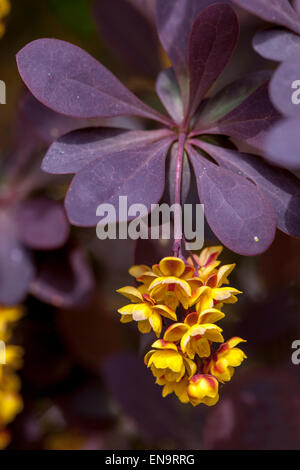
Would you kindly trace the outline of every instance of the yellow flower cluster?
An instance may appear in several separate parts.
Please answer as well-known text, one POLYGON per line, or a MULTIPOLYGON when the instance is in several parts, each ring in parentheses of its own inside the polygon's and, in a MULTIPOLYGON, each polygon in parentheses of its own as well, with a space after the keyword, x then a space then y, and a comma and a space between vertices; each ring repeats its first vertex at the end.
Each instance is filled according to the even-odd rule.
POLYGON ((236 303, 239 290, 228 286, 228 276, 234 268, 234 264, 221 266, 218 257, 222 250, 220 246, 204 248, 199 256, 194 255, 186 261, 176 257, 166 257, 151 268, 144 265, 134 266, 128 271, 141 284, 137 287, 127 286, 116 291, 129 299, 131 303, 119 309, 122 324, 136 320, 140 333, 147 333, 153 330, 159 339, 163 331, 163 337, 154 342, 145 357, 145 365, 151 369, 157 384, 163 386, 162 394, 164 397, 174 392, 182 403, 190 403, 195 406, 201 403, 211 406, 219 401, 219 384, 230 380, 234 372, 234 367, 239 366, 246 357, 243 351, 236 347, 243 339, 236 337, 224 341, 222 330, 216 323, 226 315, 221 311, 224 304, 236 303), (219 348, 215 347, 214 343, 220 343, 219 348))
POLYGON ((23 348, 10 344, 13 330, 13 324, 19 320, 23 315, 22 310, 18 307, 8 308, 4 307, 0 307, 0 449, 6 448, 10 441, 10 435, 6 427, 23 408, 23 403, 19 392, 21 386, 19 378, 16 372, 22 365, 23 348))
POLYGON ((10 4, 9 0, 0 0, 0 38, 2 37, 5 31, 5 25, 3 21, 5 17, 9 14, 10 10, 10 4))

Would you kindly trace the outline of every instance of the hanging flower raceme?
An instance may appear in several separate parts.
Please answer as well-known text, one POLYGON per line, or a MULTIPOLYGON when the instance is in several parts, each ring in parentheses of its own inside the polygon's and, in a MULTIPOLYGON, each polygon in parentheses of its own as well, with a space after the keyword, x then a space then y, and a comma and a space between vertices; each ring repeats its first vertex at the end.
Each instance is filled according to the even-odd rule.
POLYGON ((219 401, 219 384, 230 380, 236 367, 240 365, 246 357, 245 353, 235 346, 246 340, 236 337, 224 341, 222 328, 216 324, 226 316, 221 310, 224 303, 233 303, 237 301, 236 294, 242 293, 234 288, 221 286, 229 283, 228 276, 236 265, 219 266, 221 262, 217 259, 222 250, 221 246, 205 248, 198 256, 194 255, 185 262, 178 257, 166 257, 151 268, 145 265, 133 266, 129 271, 139 284, 138 287, 127 286, 116 291, 129 298, 132 303, 119 309, 122 323, 137 321, 140 332, 147 333, 153 330, 159 339, 153 343, 150 350, 145 356, 145 364, 151 371, 158 385, 163 387, 162 392, 163 398, 174 392, 182 403, 190 403, 194 406, 201 404, 212 406, 219 401))
POLYGON ((21 384, 18 376, 16 372, 23 364, 22 355, 23 357, 23 348, 10 343, 13 331, 13 326, 23 315, 22 309, 18 307, 14 307, 8 308, 0 307, 0 383, 0 449, 7 447, 10 441, 10 434, 6 426, 14 420, 15 416, 22 411, 23 403, 20 393, 21 384))

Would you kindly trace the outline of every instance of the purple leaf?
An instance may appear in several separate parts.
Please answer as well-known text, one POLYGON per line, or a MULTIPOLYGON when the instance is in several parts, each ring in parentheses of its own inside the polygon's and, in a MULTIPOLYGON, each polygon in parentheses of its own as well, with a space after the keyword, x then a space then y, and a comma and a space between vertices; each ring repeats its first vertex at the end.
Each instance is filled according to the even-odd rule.
POLYGON ((300 17, 300 0, 292 0, 292 3, 294 8, 300 17))
POLYGON ((296 176, 289 172, 272 166, 267 164, 259 157, 238 152, 234 150, 226 149, 212 145, 199 140, 199 146, 213 158, 222 166, 246 177, 252 180, 265 194, 271 203, 275 211, 277 218, 277 224, 278 228, 289 235, 299 237, 300 235, 300 216, 299 212, 300 200, 300 181, 296 176))
POLYGON ((1 211, 0 214, 0 224, 1 228, 0 233, 0 304, 5 305, 13 305, 23 301, 27 293, 29 285, 34 276, 34 269, 30 252, 24 248, 18 239, 17 232, 14 222, 9 214, 1 211))
POLYGON ((189 99, 189 115, 192 116, 198 107, 203 98, 222 72, 230 59, 232 55, 236 45, 239 33, 239 26, 238 19, 235 12, 229 5, 223 4, 216 4, 210 6, 201 12, 197 17, 192 27, 190 36, 188 53, 189 57, 190 90, 189 99))
POLYGON ((19 71, 24 82, 35 97, 45 105, 59 113, 78 118, 98 118, 131 115, 158 120, 164 123, 170 123, 166 118, 144 104, 137 98, 107 69, 87 53, 78 47, 64 41, 53 39, 39 39, 28 44, 17 54, 17 60, 19 71))
POLYGON ((183 105, 180 90, 173 67, 168 69, 164 70, 159 74, 157 79, 156 86, 156 91, 159 97, 165 108, 176 124, 180 124, 183 120, 184 117, 183 112, 183 105))
POLYGON ((30 290, 33 295, 42 301, 58 307, 66 308, 70 308, 74 307, 78 308, 88 305, 91 300, 94 287, 94 281, 92 273, 85 256, 80 248, 68 246, 62 250, 54 252, 48 252, 40 253, 38 259, 38 271, 35 280, 31 283, 30 290))
POLYGON ((284 26, 299 34, 300 34, 300 17, 297 12, 293 8, 288 0, 250 0, 231 0, 236 4, 242 8, 255 15, 269 22, 284 26))
POLYGON ((127 132, 123 129, 103 128, 101 129, 89 129, 78 131, 65 135, 52 144, 43 160, 42 169, 48 173, 61 174, 76 173, 94 160, 121 151, 142 148, 146 145, 156 142, 171 132, 166 130, 152 131, 129 131, 127 132))
POLYGON ((246 76, 231 83, 221 90, 213 97, 208 99, 205 105, 199 114, 198 119, 195 125, 196 129, 204 128, 221 119, 243 103, 247 98, 265 82, 269 80, 272 74, 271 71, 265 70, 251 73, 246 76))
POLYGON ((144 14, 126 0, 97 0, 94 4, 94 15, 98 25, 101 39, 103 38, 109 48, 114 52, 121 62, 125 63, 132 72, 145 76, 149 76, 155 78, 160 69, 159 50, 159 46, 154 27, 144 14), (145 53, 148 57, 145 61, 145 53))
POLYGON ((119 196, 128 196, 128 206, 141 203, 145 205, 149 211, 152 204, 157 204, 163 194, 165 183, 165 161, 168 150, 172 142, 172 138, 166 138, 157 144, 150 144, 139 150, 126 150, 106 155, 92 162, 78 173, 73 180, 65 200, 65 204, 68 216, 72 224, 79 226, 94 226, 101 220, 96 215, 97 208, 100 204, 107 203, 111 204, 116 210, 117 219, 121 222, 126 221, 128 217, 118 219, 119 196))
MULTIPOLYGON (((45 143, 50 144, 56 139, 65 134, 74 130, 87 127, 98 126, 101 124, 100 119, 77 119, 62 115, 55 112, 43 105, 30 94, 28 92, 21 104, 21 111, 25 114, 26 118, 30 120, 34 127, 35 131, 45 143)), ((103 118, 102 124, 103 126, 104 119, 103 118)))
POLYGON ((253 46, 256 52, 266 59, 268 59, 281 62, 286 60, 293 59, 296 55, 300 55, 300 37, 293 33, 285 30, 279 29, 269 29, 271 30, 266 30, 256 33, 253 40, 253 46))
POLYGON ((266 137, 265 144, 266 158, 272 163, 285 168, 296 170, 300 168, 300 144, 299 140, 300 118, 291 118, 282 120, 269 131, 266 137))
POLYGON ((153 376, 143 363, 143 359, 129 353, 119 353, 108 358, 101 368, 108 390, 116 401, 121 407, 124 413, 134 421, 143 438, 148 440, 152 443, 173 442, 180 448, 194 449, 200 447, 201 432, 203 428, 205 411, 202 406, 192 410, 182 406, 174 396, 162 398, 161 393, 161 387, 155 384, 153 376))
POLYGON ((209 225, 217 237, 231 250, 244 255, 258 255, 265 251, 271 244, 275 236, 276 220, 273 208, 265 196, 252 182, 228 170, 211 163, 200 155, 197 151, 190 147, 188 153, 192 163, 197 182, 200 201, 204 206, 205 215, 209 225))
POLYGON ((20 204, 17 211, 17 219, 18 235, 23 244, 32 249, 41 250, 51 250, 59 248, 65 244, 69 236, 70 230, 69 224, 67 220, 63 206, 57 202, 44 197, 36 197, 25 201, 20 204))
POLYGON ((192 25, 198 14, 206 7, 216 2, 216 0, 157 0, 156 7, 156 22, 160 40, 171 61, 176 73, 178 81, 180 85, 185 106, 187 106, 188 94, 188 47, 189 37, 192 25))
POLYGON ((270 84, 270 97, 275 107, 283 114, 287 116, 300 116, 300 102, 299 98, 300 94, 299 91, 300 81, 300 60, 291 61, 286 61, 280 65, 274 74, 270 84))
POLYGON ((268 94, 268 83, 265 83, 257 89, 245 100, 239 106, 219 120, 217 126, 217 133, 221 133, 248 143, 254 146, 261 147, 261 143, 265 133, 270 127, 279 117, 270 100, 268 94))

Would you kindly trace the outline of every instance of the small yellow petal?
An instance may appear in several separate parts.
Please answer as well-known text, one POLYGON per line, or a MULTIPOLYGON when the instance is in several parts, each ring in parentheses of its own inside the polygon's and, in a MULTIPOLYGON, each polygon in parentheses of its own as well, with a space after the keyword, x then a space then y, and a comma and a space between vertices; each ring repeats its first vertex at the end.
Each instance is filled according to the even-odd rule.
POLYGON ((185 263, 180 258, 172 257, 166 257, 161 260, 159 264, 159 268, 163 276, 172 276, 179 277, 184 273, 185 269, 185 263))

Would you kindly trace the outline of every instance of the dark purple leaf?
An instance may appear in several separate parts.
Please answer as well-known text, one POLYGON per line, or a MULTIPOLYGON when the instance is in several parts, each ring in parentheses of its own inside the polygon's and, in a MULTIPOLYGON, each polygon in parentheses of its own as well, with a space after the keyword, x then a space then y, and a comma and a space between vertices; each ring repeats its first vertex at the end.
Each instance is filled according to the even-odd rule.
POLYGON ((216 122, 228 114, 243 103, 251 94, 265 82, 269 80, 272 74, 271 71, 263 70, 265 71, 260 71, 251 73, 246 76, 231 83, 224 88, 213 97, 207 100, 198 117, 195 127, 197 129, 205 128, 216 122))
POLYGON ((183 120, 183 105, 180 90, 173 67, 168 69, 164 70, 159 74, 156 84, 156 90, 159 97, 165 108, 176 124, 180 124, 183 120))
POLYGON ((290 4, 289 0, 231 0, 236 4, 242 8, 259 17, 269 22, 281 25, 286 27, 299 34, 300 34, 300 17, 290 4))
MULTIPOLYGON (((223 390, 225 396, 218 406, 213 408, 210 413, 205 427, 202 445, 204 449, 217 450, 277 450, 300 449, 300 419, 298 398, 300 389, 297 374, 297 367, 287 367, 276 367, 272 366, 261 368, 255 367, 247 372, 227 388, 223 390)), ((286 361, 290 360, 287 355, 286 361)))
POLYGON ((18 239, 16 226, 10 214, 1 211, 0 214, 0 304, 5 305, 13 305, 23 301, 27 293, 29 285, 34 276, 34 269, 30 252, 24 248, 18 239))
POLYGON ((38 259, 38 270, 36 278, 31 284, 30 289, 32 294, 42 301, 58 307, 67 308, 78 308, 88 305, 91 300, 94 287, 93 275, 83 252, 79 247, 68 247, 55 252, 48 252, 40 253, 38 259))
POLYGON ((69 224, 67 220, 63 206, 57 202, 44 197, 36 197, 25 201, 20 204, 18 208, 16 218, 17 218, 18 236, 22 243, 32 249, 41 250, 51 250, 59 248, 65 244, 69 236, 70 230, 69 224))
POLYGON ((185 407, 184 411, 174 396, 165 398, 161 396, 161 387, 156 385, 152 375, 143 363, 143 359, 128 353, 112 355, 104 364, 101 369, 109 391, 118 404, 120 405, 124 413, 135 422, 142 437, 151 441, 151 443, 158 443, 172 441, 182 448, 199 448, 204 418, 205 410, 199 406, 197 410, 185 407))
POLYGON ((253 46, 256 52, 266 59, 268 59, 281 62, 286 60, 293 59, 296 55, 300 55, 300 37, 293 33, 285 30, 279 29, 271 29, 258 32, 254 37, 253 42, 253 46))
POLYGON ((19 71, 24 82, 35 97, 45 105, 59 113, 78 118, 99 118, 126 115, 134 115, 158 120, 165 123, 167 119, 144 104, 137 98, 107 69, 87 53, 78 47, 64 41, 53 39, 39 39, 28 44, 17 54, 17 60, 19 71))
POLYGON ((268 83, 265 83, 257 89, 245 100, 239 106, 219 120, 217 126, 217 133, 224 134, 248 143, 254 146, 261 147, 263 138, 264 138, 266 132, 270 127, 279 117, 270 100, 268 94, 268 83))
POLYGON ((121 62, 128 66, 131 71, 138 74, 155 78, 160 69, 159 51, 159 47, 154 27, 150 22, 145 15, 140 12, 137 8, 126 0, 98 0, 94 2, 94 15, 98 25, 101 39, 103 38, 109 48, 114 52, 121 62), (147 60, 144 59, 146 54, 147 60))
POLYGON ((189 98, 189 115, 192 116, 198 107, 203 98, 222 72, 230 59, 232 55, 236 45, 239 33, 239 23, 235 12, 229 5, 223 4, 216 4, 210 6, 201 12, 197 17, 192 27, 189 42, 189 48, 188 52, 189 58, 190 91, 189 98))
POLYGON ((272 166, 265 163, 262 158, 215 146, 199 140, 199 146, 218 162, 222 166, 246 177, 252 180, 265 194, 271 203, 275 211, 277 218, 277 225, 280 230, 290 235, 300 237, 300 215, 299 211, 300 203, 300 181, 296 176, 289 172, 272 166))
POLYGON ((155 8, 156 0, 129 0, 129 2, 135 6, 141 13, 148 17, 149 21, 153 23, 154 25, 155 21, 155 8))
POLYGON ((150 144, 139 150, 125 150, 112 154, 108 153, 101 158, 94 161, 80 171, 74 178, 65 200, 65 204, 68 216, 72 224, 80 226, 94 226, 101 220, 96 215, 97 207, 101 204, 108 203, 115 207, 117 218, 120 222, 128 219, 118 219, 119 196, 128 196, 128 205, 143 203, 149 211, 152 204, 157 204, 163 194, 165 183, 165 161, 168 150, 172 142, 172 138, 166 138, 157 144, 150 144))
POLYGON ((292 3, 294 8, 300 17, 300 0, 292 0, 292 3))
POLYGON ((269 131, 266 137, 265 146, 266 156, 270 162, 284 168, 295 170, 300 168, 300 144, 299 140, 300 122, 300 118, 290 118, 282 120, 269 131))
POLYGON ((169 134, 170 136, 170 131, 165 130, 153 131, 131 131, 125 132, 125 129, 104 128, 100 129, 88 129, 73 132, 62 137, 52 144, 43 160, 42 169, 48 173, 61 174, 76 173, 88 164, 97 159, 118 152, 126 150, 136 150, 159 140, 169 134))
POLYGON ((254 184, 243 177, 209 162, 190 146, 188 151, 195 173, 200 201, 204 206, 205 217, 216 236, 231 250, 244 255, 257 255, 265 251, 271 244, 275 236, 276 222, 274 210, 265 196, 254 184))
POLYGON ((156 7, 156 20, 159 36, 162 44, 170 59, 175 70, 182 93, 184 103, 187 107, 188 93, 188 47, 189 37, 192 25, 198 14, 206 7, 216 2, 216 0, 157 0, 156 7))
POLYGON ((275 107, 283 114, 287 116, 300 116, 300 91, 299 93, 300 85, 300 58, 294 61, 290 60, 285 62, 280 65, 274 74, 270 84, 270 97, 275 107))

